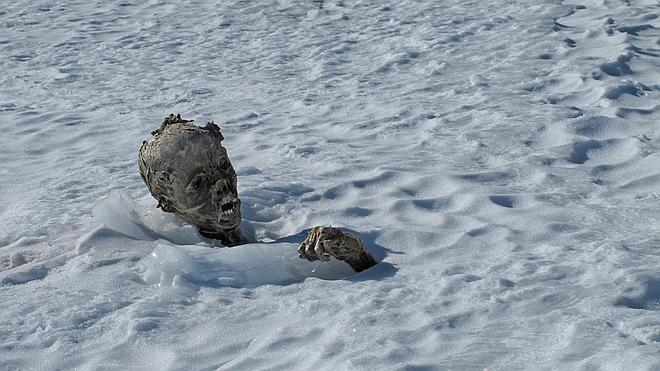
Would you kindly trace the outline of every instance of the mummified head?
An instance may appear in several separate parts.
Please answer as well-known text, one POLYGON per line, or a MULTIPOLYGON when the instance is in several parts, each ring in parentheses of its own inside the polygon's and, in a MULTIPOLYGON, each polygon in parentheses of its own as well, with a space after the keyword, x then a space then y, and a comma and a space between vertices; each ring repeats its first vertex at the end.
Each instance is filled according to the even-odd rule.
POLYGON ((153 137, 143 143, 139 152, 139 167, 140 173, 153 197, 158 200, 158 207, 167 212, 172 212, 196 225, 204 232, 220 232, 236 228, 241 221, 240 202, 237 191, 237 178, 226 151, 221 142, 224 138, 216 125, 212 122, 207 123, 205 127, 199 127, 193 124, 191 120, 185 120, 171 114, 163 123, 160 128, 152 132, 153 137))

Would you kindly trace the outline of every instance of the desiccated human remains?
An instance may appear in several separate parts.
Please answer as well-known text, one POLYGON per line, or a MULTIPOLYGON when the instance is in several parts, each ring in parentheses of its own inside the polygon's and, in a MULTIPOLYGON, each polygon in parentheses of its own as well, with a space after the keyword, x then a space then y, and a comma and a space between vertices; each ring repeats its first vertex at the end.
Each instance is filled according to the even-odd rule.
POLYGON ((329 226, 318 226, 313 228, 298 249, 299 256, 310 261, 329 261, 330 257, 334 257, 347 263, 357 272, 370 268, 376 264, 374 259, 365 248, 361 240, 354 235, 329 226))
POLYGON ((236 173, 221 142, 224 139, 218 127, 213 122, 209 122, 203 127, 196 126, 192 120, 186 120, 172 114, 164 120, 160 128, 152 132, 153 137, 143 143, 139 152, 139 171, 153 197, 158 201, 158 206, 164 211, 174 213, 198 227, 201 234, 207 237, 219 239, 226 245, 231 246, 247 242, 238 228, 241 219, 240 210, 240 199, 238 198, 236 173))
MULTIPOLYGON (((241 218, 236 173, 221 142, 224 138, 218 126, 209 121, 204 127, 198 127, 190 120, 182 119, 180 115, 172 114, 164 120, 159 128, 151 133, 153 137, 143 142, 139 152, 139 171, 151 194, 158 201, 158 205, 163 211, 174 213, 197 226, 202 236, 221 240, 226 246, 234 246, 248 242, 239 229, 241 218)), ((312 261, 316 260, 327 261, 332 256, 347 263, 358 272, 373 266, 376 262, 356 236, 331 227, 318 226, 314 228, 299 248, 300 257, 312 261)))

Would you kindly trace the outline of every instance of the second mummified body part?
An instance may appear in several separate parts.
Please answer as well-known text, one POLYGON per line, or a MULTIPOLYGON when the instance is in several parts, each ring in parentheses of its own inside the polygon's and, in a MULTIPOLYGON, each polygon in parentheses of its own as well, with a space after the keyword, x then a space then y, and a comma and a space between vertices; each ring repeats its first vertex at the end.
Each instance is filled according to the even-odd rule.
POLYGON ((298 249, 299 256, 310 261, 328 261, 332 257, 345 262, 351 266, 357 272, 361 272, 377 264, 372 255, 365 249, 361 240, 352 234, 329 226, 318 226, 313 228, 298 249))
POLYGON ((236 173, 221 142, 224 138, 219 129, 213 122, 209 122, 203 127, 198 127, 190 120, 186 120, 172 114, 164 120, 160 128, 152 132, 153 136, 142 144, 139 153, 139 171, 151 194, 158 202, 158 206, 164 211, 174 213, 198 227, 201 234, 206 237, 218 239, 229 247, 247 242, 238 229, 241 218, 236 173))

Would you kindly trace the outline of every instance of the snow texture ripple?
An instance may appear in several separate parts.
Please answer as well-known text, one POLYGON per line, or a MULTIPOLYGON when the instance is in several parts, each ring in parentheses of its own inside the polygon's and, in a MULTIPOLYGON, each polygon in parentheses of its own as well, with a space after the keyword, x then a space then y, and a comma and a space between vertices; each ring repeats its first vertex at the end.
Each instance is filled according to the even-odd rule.
POLYGON ((0 9, 0 111, 3 117, 0 165, 0 369, 83 370, 297 369, 506 370, 518 369, 659 370, 660 364, 660 6, 656 0, 478 1, 402 1, 394 2, 325 0, 211 1, 116 0, 99 2, 10 1, 0 9), (230 249, 215 249, 189 225, 157 208, 137 172, 136 157, 140 145, 170 112, 220 124, 231 160, 237 168, 245 232, 257 243, 230 249), (341 263, 313 264, 296 259, 295 246, 317 224, 331 224, 357 233, 382 263, 354 276, 341 263))

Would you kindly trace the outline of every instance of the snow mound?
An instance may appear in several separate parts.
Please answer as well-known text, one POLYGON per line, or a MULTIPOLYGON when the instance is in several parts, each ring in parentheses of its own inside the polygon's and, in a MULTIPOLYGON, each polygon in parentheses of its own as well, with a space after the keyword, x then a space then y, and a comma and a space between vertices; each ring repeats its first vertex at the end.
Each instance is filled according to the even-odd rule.
POLYGON ((203 242, 204 238, 199 235, 196 228, 172 214, 165 213, 157 209, 153 205, 145 206, 138 203, 121 192, 112 192, 94 207, 92 214, 96 222, 113 230, 132 238, 140 240, 149 240, 164 239, 176 244, 194 244, 203 242))
POLYGON ((153 253, 142 261, 140 271, 145 282, 161 286, 184 287, 206 286, 215 287, 225 286, 249 288, 267 284, 288 284, 302 281, 309 276, 329 280, 346 278, 356 273, 346 264, 336 260, 326 263, 315 262, 311 263, 299 258, 297 252, 297 245, 290 243, 278 243, 264 244, 254 243, 233 248, 213 249, 202 246, 173 246, 169 244, 161 244, 154 249, 153 253))
POLYGON ((79 239, 77 245, 78 252, 84 251, 90 246, 98 245, 98 239, 117 234, 137 240, 152 241, 158 242, 152 253, 144 259, 140 267, 140 272, 145 282, 163 287, 225 286, 238 287, 254 287, 266 284, 284 284, 303 281, 306 277, 315 277, 329 280, 345 278, 356 274, 347 264, 334 259, 326 263, 307 261, 299 258, 297 253, 298 243, 253 243, 230 248, 212 248, 211 244, 218 241, 205 239, 198 234, 193 226, 172 215, 141 205, 119 192, 113 192, 101 201, 93 210, 94 217, 102 226, 92 231, 79 239))

